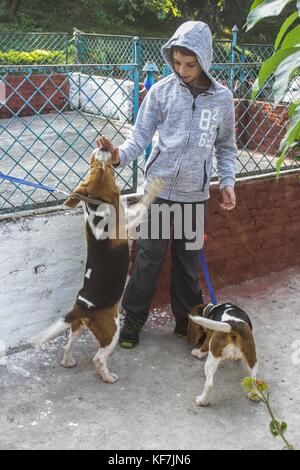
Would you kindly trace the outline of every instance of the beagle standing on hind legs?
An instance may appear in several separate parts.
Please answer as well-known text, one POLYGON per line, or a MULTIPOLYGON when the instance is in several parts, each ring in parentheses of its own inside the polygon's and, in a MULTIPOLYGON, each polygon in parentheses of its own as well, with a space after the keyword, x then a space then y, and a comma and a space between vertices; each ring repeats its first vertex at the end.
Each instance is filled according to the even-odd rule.
MULTIPOLYGON (((118 341, 119 335, 119 307, 126 281, 129 263, 128 230, 139 223, 140 218, 154 200, 163 186, 162 179, 153 179, 148 192, 141 202, 130 209, 128 224, 125 209, 120 200, 120 191, 115 182, 115 176, 110 155, 106 150, 96 149, 91 156, 89 173, 87 179, 80 184, 74 191, 84 201, 84 212, 87 247, 87 256, 86 267, 83 285, 78 294, 73 308, 66 316, 32 339, 32 343, 36 345, 42 344, 57 336, 70 326, 70 334, 61 365, 67 368, 77 365, 72 355, 75 343, 85 329, 90 329, 98 341, 100 347, 94 358, 95 367, 104 382, 112 383, 118 380, 118 376, 110 372, 107 366, 107 359, 114 349, 118 341)), ((74 208, 80 201, 71 197, 65 202, 66 206, 74 208)))
POLYGON ((209 398, 213 388, 214 376, 221 362, 228 359, 237 361, 241 358, 249 371, 250 376, 256 378, 258 368, 255 343, 252 331, 252 324, 248 315, 240 308, 234 305, 226 303, 217 305, 210 304, 197 306, 191 311, 188 335, 188 341, 194 346, 200 342, 200 348, 195 348, 190 352, 195 357, 201 359, 208 355, 205 365, 205 369, 206 381, 204 390, 201 395, 196 397, 196 403, 200 406, 207 406, 209 403, 209 398))

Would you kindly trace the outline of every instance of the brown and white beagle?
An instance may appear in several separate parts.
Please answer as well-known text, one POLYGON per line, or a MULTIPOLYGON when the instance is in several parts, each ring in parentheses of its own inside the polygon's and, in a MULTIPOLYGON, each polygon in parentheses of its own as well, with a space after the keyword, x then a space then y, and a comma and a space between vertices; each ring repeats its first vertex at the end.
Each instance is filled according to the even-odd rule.
POLYGON ((252 325, 249 316, 240 307, 227 303, 216 305, 210 304, 197 306, 191 311, 188 334, 188 340, 194 347, 197 343, 199 345, 190 352, 194 357, 201 359, 208 355, 205 365, 205 369, 206 381, 204 390, 202 394, 196 397, 196 403, 200 406, 207 406, 209 403, 209 398, 213 388, 213 384, 214 376, 220 363, 225 360, 230 359, 237 361, 241 358, 249 370, 249 374, 253 377, 256 377, 258 368, 255 343, 252 331, 252 325))
MULTIPOLYGON (((90 329, 98 341, 100 348, 94 358, 95 367, 104 382, 112 383, 118 380, 118 376, 108 370, 107 359, 116 346, 119 336, 119 308, 126 280, 129 262, 128 231, 129 227, 138 224, 140 218, 156 197, 163 185, 162 180, 158 179, 153 181, 147 194, 141 201, 132 208, 128 225, 124 207, 120 199, 120 191, 116 184, 114 172, 110 155, 107 151, 97 149, 91 154, 89 173, 86 179, 73 192, 93 201, 84 203, 84 211, 87 246, 87 260, 83 285, 78 294, 73 309, 63 318, 49 328, 33 338, 31 342, 36 345, 42 344, 57 336, 70 326, 70 335, 61 364, 67 368, 72 367, 76 365, 73 355, 74 344, 86 327, 90 329)), ((66 206, 73 208, 80 202, 76 199, 70 198, 65 202, 66 206)))

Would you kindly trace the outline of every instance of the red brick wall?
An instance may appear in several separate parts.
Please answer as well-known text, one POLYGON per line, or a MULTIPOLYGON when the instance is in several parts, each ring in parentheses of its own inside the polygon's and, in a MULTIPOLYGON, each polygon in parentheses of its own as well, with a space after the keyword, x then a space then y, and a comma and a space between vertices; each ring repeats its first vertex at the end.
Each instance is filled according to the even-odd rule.
POLYGON ((45 113, 55 111, 55 107, 60 110, 65 106, 68 100, 69 90, 68 80, 66 80, 66 75, 62 74, 51 75, 51 78, 44 75, 31 75, 30 80, 24 80, 24 76, 8 76, 7 81, 5 94, 6 100, 6 104, 12 112, 10 112, 6 107, 0 106, 0 118, 8 118, 13 116, 12 111, 20 116, 26 116, 35 114, 36 112, 45 113), (24 102, 29 101, 33 109, 24 102), (46 104, 46 97, 51 100, 46 104), (41 92, 37 91, 37 88, 40 88, 41 92))
POLYGON ((258 152, 265 153, 269 155, 277 155, 280 143, 286 132, 286 128, 288 124, 288 115, 286 106, 282 105, 278 105, 273 108, 271 104, 261 101, 251 102, 248 100, 235 100, 236 112, 236 131, 238 148, 242 149, 245 147, 250 150, 257 150, 258 152))
MULTIPOLYGON (((235 284, 280 270, 293 265, 300 264, 300 173, 280 177, 278 183, 274 177, 267 177, 240 182, 236 184, 237 208, 231 213, 226 213, 219 207, 220 193, 216 185, 211 186, 211 198, 209 203, 206 233, 208 237, 205 246, 206 259, 213 284, 216 289, 235 284)), ((161 306, 169 303, 169 283, 170 259, 169 254, 163 265, 153 306, 161 306)), ((205 289, 205 284, 200 274, 201 284, 205 289)))

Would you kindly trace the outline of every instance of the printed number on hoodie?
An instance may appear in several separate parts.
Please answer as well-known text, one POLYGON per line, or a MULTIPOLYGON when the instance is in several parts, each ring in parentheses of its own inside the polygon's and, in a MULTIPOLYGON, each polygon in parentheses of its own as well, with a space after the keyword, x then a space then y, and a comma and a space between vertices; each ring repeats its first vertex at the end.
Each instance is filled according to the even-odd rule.
POLYGON ((199 123, 199 127, 202 132, 200 136, 199 145, 201 147, 210 147, 213 145, 218 124, 219 108, 214 108, 213 110, 207 109, 202 109, 199 123))

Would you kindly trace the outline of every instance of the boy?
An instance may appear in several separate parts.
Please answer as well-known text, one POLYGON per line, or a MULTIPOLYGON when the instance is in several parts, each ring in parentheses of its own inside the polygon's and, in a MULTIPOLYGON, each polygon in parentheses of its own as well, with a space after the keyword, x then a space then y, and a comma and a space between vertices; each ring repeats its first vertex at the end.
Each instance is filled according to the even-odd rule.
MULTIPOLYGON (((156 130, 159 134, 158 146, 154 147, 146 166, 144 187, 146 192, 152 177, 162 177, 165 184, 156 202, 159 206, 164 204, 169 206, 177 202, 183 209, 187 204, 192 207, 192 221, 194 228, 197 224, 196 215, 196 207, 209 199, 209 186, 212 170, 212 159, 215 150, 222 200, 221 207, 228 211, 234 209, 236 202, 234 189, 236 156, 234 103, 231 92, 212 77, 209 72, 213 53, 211 32, 207 24, 199 21, 188 21, 180 26, 173 36, 162 48, 162 54, 173 73, 152 86, 141 105, 136 122, 131 134, 124 143, 117 148, 104 136, 97 141, 98 146, 106 148, 111 152, 114 165, 121 168, 141 155, 150 143, 156 130)), ((139 341, 139 332, 146 321, 150 305, 153 298, 162 263, 169 241, 161 237, 157 239, 138 239, 134 271, 125 290, 122 305, 126 313, 125 323, 120 335, 120 346, 132 349, 139 341)), ((196 305, 203 302, 198 278, 199 250, 186 250, 186 241, 184 237, 172 241, 171 304, 176 323, 175 334, 186 337, 189 311, 196 305)))

